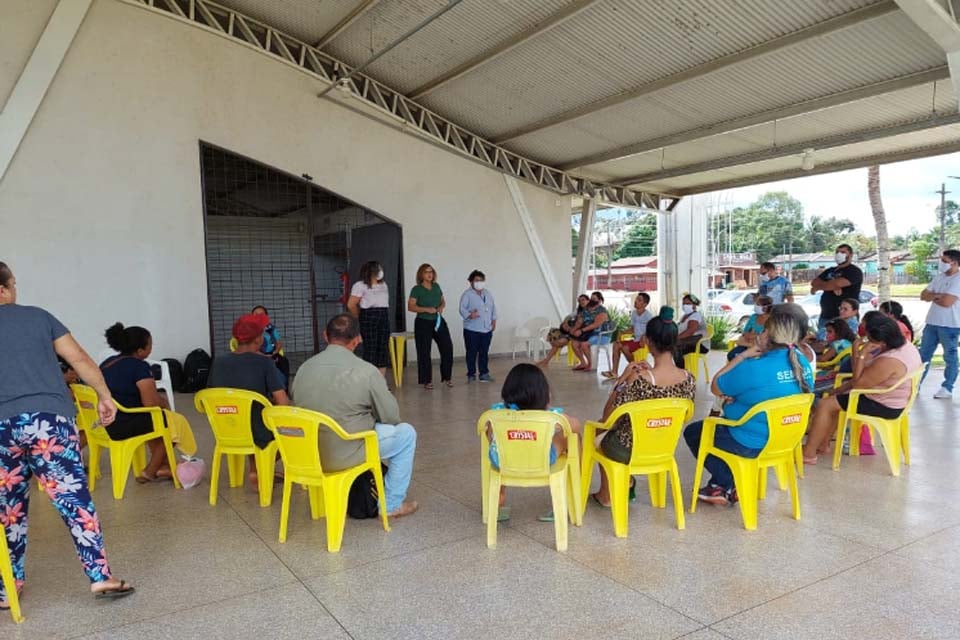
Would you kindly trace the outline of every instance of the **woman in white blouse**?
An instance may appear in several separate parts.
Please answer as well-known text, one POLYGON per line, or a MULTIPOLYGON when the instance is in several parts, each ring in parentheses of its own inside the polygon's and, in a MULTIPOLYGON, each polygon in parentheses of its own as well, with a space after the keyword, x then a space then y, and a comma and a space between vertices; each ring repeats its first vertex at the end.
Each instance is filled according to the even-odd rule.
POLYGON ((384 274, 382 265, 375 261, 369 261, 362 266, 359 279, 353 286, 347 304, 348 311, 359 320, 362 343, 362 358, 377 367, 384 376, 389 361, 388 344, 390 333, 389 308, 389 294, 387 284, 383 282, 384 274))

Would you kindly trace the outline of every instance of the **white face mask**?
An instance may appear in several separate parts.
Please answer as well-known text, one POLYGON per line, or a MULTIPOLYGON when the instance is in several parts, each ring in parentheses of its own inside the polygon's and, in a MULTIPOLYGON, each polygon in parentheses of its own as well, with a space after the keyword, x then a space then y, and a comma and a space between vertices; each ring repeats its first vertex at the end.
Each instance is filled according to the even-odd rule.
POLYGON ((938 265, 938 272, 942 274, 946 274, 951 268, 951 263, 947 262, 940 261, 938 265))
POLYGON ((685 304, 683 305, 682 306, 682 310, 684 314, 690 314, 694 312, 694 308, 693 305, 689 304, 685 304))
POLYGON ((472 285, 474 289, 478 291, 482 291, 485 287, 485 281, 481 280, 475 280, 472 285))
POLYGON ((765 274, 761 274, 759 279, 760 283, 768 283, 771 279, 769 275, 765 274))
POLYGON ((382 281, 384 278, 385 273, 381 270, 380 270, 377 275, 377 279, 378 281, 382 281))
POLYGON ((754 308, 754 313, 758 315, 761 315, 765 313, 764 307, 760 305, 755 305, 754 308))
POLYGON ((842 252, 838 252, 835 256, 835 261, 838 265, 841 264, 845 263, 847 260, 847 254, 842 252))

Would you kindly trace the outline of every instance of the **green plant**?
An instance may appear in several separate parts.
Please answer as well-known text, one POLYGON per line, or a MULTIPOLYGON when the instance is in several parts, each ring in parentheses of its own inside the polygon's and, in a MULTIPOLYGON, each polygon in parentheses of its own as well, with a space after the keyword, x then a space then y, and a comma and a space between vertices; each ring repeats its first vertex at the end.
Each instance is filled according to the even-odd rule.
POLYGON ((622 333, 632 332, 631 316, 630 312, 625 311, 621 309, 610 306, 607 310, 609 320, 615 332, 615 339, 622 333))
POLYGON ((727 343, 731 334, 734 332, 735 324, 725 316, 712 316, 707 319, 708 326, 713 327, 714 333, 710 345, 711 349, 720 350, 726 350, 727 343))

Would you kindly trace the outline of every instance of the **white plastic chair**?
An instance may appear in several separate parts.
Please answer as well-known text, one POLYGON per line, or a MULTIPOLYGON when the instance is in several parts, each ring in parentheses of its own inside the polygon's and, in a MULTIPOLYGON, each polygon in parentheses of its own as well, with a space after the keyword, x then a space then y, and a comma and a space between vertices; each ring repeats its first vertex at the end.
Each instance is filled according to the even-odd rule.
POLYGON ((591 360, 596 370, 598 376, 601 371, 598 358, 601 347, 606 358, 606 363, 607 369, 612 369, 612 348, 613 336, 616 330, 613 328, 598 332, 599 339, 597 345, 591 345, 591 360))
POLYGON ((176 412, 173 386, 167 362, 152 360, 145 361, 151 366, 156 365, 160 367, 161 373, 161 378, 155 382, 158 390, 166 393, 170 410, 176 412))
POLYGON ((516 328, 511 342, 512 346, 512 359, 515 359, 518 345, 522 345, 529 358, 541 357, 541 347, 543 342, 540 337, 540 333, 542 328, 549 325, 549 319, 542 317, 534 317, 516 328))

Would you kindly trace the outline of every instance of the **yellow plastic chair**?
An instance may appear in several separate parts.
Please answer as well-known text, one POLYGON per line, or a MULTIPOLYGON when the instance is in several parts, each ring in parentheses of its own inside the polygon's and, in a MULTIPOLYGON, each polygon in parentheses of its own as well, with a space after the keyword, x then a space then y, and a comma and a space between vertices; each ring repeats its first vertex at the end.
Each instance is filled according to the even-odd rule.
POLYGON ((24 621, 21 610, 8 546, 6 532, 3 525, 0 523, 0 575, 6 595, 7 601, 12 619, 14 623, 19 624, 24 621))
POLYGON ((487 525, 487 547, 496 548, 500 486, 529 487, 550 486, 554 515, 556 547, 559 552, 567 549, 567 521, 568 517, 579 527, 582 523, 580 504, 579 444, 577 435, 573 433, 565 416, 549 411, 516 411, 503 409, 487 411, 480 416, 477 427, 481 442, 482 518, 487 525), (558 424, 567 442, 567 452, 559 456, 553 465, 549 465, 549 452, 558 424), (487 437, 487 424, 491 427, 493 436, 497 443, 500 469, 494 469, 489 458, 489 441, 487 437))
POLYGON ((109 437, 108 430, 100 425, 97 409, 98 398, 94 389, 85 385, 74 384, 70 386, 78 411, 77 422, 86 433, 89 450, 89 471, 88 476, 89 488, 91 492, 95 489, 96 480, 99 476, 99 461, 101 449, 109 450, 114 499, 119 500, 123 498, 126 482, 132 468, 135 475, 139 475, 146 466, 146 458, 143 446, 147 442, 158 437, 163 439, 174 485, 178 490, 181 486, 176 471, 176 459, 169 431, 165 424, 162 409, 158 407, 126 408, 115 401, 119 412, 128 414, 145 413, 151 416, 154 430, 149 433, 124 440, 114 440, 109 437))
POLYGON ((404 332, 391 333, 388 342, 388 351, 395 384, 395 388, 401 388, 403 380, 403 367, 406 341, 414 337, 414 333, 404 332))
MULTIPOLYGON (((904 465, 910 465, 909 426, 909 413, 918 394, 919 384, 926 367, 922 366, 915 371, 908 374, 886 389, 858 389, 850 391, 847 411, 839 413, 833 459, 833 470, 838 469, 840 464, 843 438, 849 423, 866 425, 879 435, 887 459, 893 476, 900 476, 902 455, 904 465), (903 412, 898 418, 886 419, 862 414, 858 412, 860 398, 868 394, 881 394, 895 390, 908 381, 911 385, 910 396, 903 412)), ((850 455, 859 455, 859 429, 850 429, 850 455)))
POLYGON ((821 362, 819 360, 816 364, 816 368, 820 370, 829 370, 838 368, 844 359, 850 357, 853 348, 848 347, 837 354, 833 359, 821 362))
POLYGON ((270 442, 263 450, 254 443, 251 428, 253 404, 258 403, 264 407, 269 407, 273 404, 263 395, 251 391, 225 388, 208 388, 197 392, 194 399, 197 411, 207 417, 216 441, 211 467, 209 503, 215 506, 218 496, 218 483, 222 458, 226 454, 230 488, 242 486, 245 456, 250 455, 254 456, 257 473, 260 507, 266 507, 271 505, 277 446, 275 442, 270 442))
POLYGON ((594 460, 602 466, 609 480, 612 518, 616 537, 627 537, 629 486, 631 475, 648 475, 652 506, 665 509, 667 480, 670 476, 678 530, 683 530, 685 525, 681 486, 675 452, 684 424, 693 416, 694 406, 691 401, 677 398, 668 398, 631 402, 621 405, 609 417, 605 423, 587 421, 584 427, 584 451, 581 469, 581 513, 585 511, 594 460), (611 430, 621 416, 629 416, 633 434, 633 443, 630 464, 622 464, 607 457, 595 444, 598 429, 611 430))
POLYGON ((698 342, 697 347, 693 352, 684 355, 684 368, 694 376, 698 382, 698 371, 702 362, 702 366, 705 376, 705 380, 708 384, 710 380, 710 374, 706 354, 701 353, 700 346, 705 344, 709 347, 715 332, 713 325, 707 325, 707 334, 698 342))
MULTIPOLYGON (((649 351, 648 347, 641 347, 633 352, 632 359, 635 362, 641 362, 646 361, 649 355, 649 351)), ((620 333, 618 337, 618 341, 621 342, 633 341, 635 339, 635 335, 631 332, 620 333)))
POLYGON ((705 419, 701 439, 694 480, 691 513, 695 513, 705 460, 708 455, 714 455, 727 463, 732 470, 745 530, 755 530, 757 526, 758 499, 765 499, 767 469, 772 467, 789 483, 794 518, 800 520, 800 507, 798 491, 795 451, 806 431, 814 395, 809 393, 792 395, 763 402, 756 405, 738 421, 710 417, 705 419), (716 426, 721 425, 735 428, 744 424, 753 417, 762 413, 766 415, 769 433, 768 442, 756 459, 744 458, 713 446, 716 426))
POLYGON ((311 515, 314 520, 326 516, 327 550, 332 553, 340 551, 344 531, 349 490, 357 476, 368 470, 373 472, 379 499, 379 510, 384 530, 389 531, 383 478, 376 432, 372 430, 348 434, 335 420, 325 414, 291 406, 274 406, 263 409, 264 424, 273 432, 284 466, 284 483, 279 534, 279 542, 286 542, 292 488, 295 483, 306 486, 309 492, 311 515), (318 434, 321 426, 330 430, 343 440, 362 441, 365 449, 365 460, 361 464, 339 471, 323 471, 318 444, 318 434))

